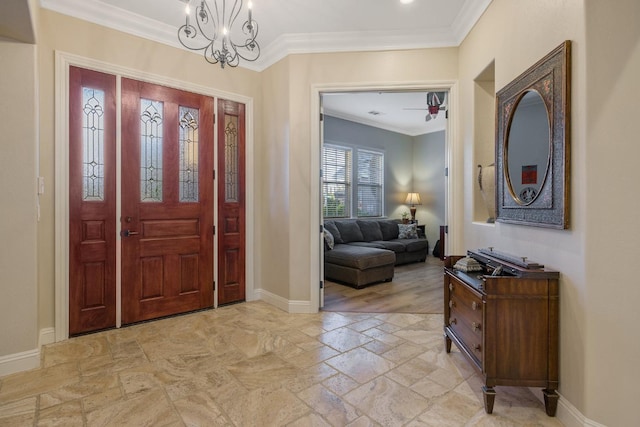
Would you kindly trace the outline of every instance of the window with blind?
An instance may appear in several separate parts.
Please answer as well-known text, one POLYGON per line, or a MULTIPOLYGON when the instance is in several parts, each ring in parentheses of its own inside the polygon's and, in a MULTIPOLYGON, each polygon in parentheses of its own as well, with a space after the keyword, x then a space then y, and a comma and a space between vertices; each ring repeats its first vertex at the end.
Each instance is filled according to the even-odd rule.
POLYGON ((322 159, 323 183, 323 214, 325 218, 339 218, 351 216, 351 177, 352 151, 350 148, 325 144, 323 148, 322 159))
POLYGON ((383 195, 384 157, 382 153, 368 150, 358 149, 357 152, 357 217, 379 217, 383 215, 383 195))
POLYGON ((382 217, 384 211, 383 206, 384 192, 383 188, 384 174, 384 156, 382 152, 364 149, 354 149, 337 145, 325 144, 322 151, 323 188, 322 192, 323 200, 323 214, 325 218, 348 218, 352 216, 361 217, 382 217))

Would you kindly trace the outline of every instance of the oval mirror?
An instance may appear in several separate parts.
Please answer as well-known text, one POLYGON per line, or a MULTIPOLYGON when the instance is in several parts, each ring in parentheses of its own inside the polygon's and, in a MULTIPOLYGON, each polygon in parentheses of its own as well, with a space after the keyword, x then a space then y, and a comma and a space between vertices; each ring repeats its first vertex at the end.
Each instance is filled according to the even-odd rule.
POLYGON ((515 107, 512 116, 505 148, 505 173, 508 183, 508 187, 512 197, 519 205, 529 205, 536 199, 545 181, 550 161, 551 149, 551 140, 549 116, 544 102, 540 94, 534 90, 527 90, 515 107))

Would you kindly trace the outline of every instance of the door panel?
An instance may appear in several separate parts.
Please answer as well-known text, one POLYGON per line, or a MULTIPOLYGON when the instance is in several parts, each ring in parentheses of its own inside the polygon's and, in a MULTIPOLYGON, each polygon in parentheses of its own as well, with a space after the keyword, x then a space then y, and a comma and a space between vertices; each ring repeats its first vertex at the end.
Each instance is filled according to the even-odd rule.
POLYGON ((122 319, 125 324, 213 306, 213 99, 156 85, 122 78, 122 230, 122 319))
POLYGON ((70 66, 69 76, 69 245, 69 335, 114 327, 116 319, 115 253, 116 249, 115 221, 116 213, 115 158, 116 103, 115 99, 116 81, 114 76, 70 66))
POLYGON ((218 303, 222 304, 245 301, 245 238, 246 234, 245 221, 245 105, 221 99, 218 103, 218 177, 218 221, 220 225, 218 235, 218 303))

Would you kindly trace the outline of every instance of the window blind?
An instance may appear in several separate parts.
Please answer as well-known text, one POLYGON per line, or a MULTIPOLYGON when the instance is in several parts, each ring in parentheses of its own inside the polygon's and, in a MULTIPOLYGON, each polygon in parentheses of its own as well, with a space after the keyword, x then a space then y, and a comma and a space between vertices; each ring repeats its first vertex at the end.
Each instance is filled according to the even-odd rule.
POLYGON ((357 149, 357 217, 378 217, 383 215, 383 192, 384 170, 384 157, 382 153, 368 150, 357 149))
POLYGON ((323 186, 322 192, 323 200, 323 214, 325 218, 338 218, 351 216, 351 177, 352 151, 350 148, 331 145, 324 145, 322 156, 323 186))

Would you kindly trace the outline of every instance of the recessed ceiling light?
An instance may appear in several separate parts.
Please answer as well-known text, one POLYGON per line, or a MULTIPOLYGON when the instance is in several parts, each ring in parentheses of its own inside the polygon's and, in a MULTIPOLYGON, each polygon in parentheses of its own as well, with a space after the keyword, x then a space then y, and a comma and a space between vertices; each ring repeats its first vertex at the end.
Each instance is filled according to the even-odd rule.
POLYGON ((413 2, 415 0, 401 0, 399 1, 403 4, 408 4, 413 2))

